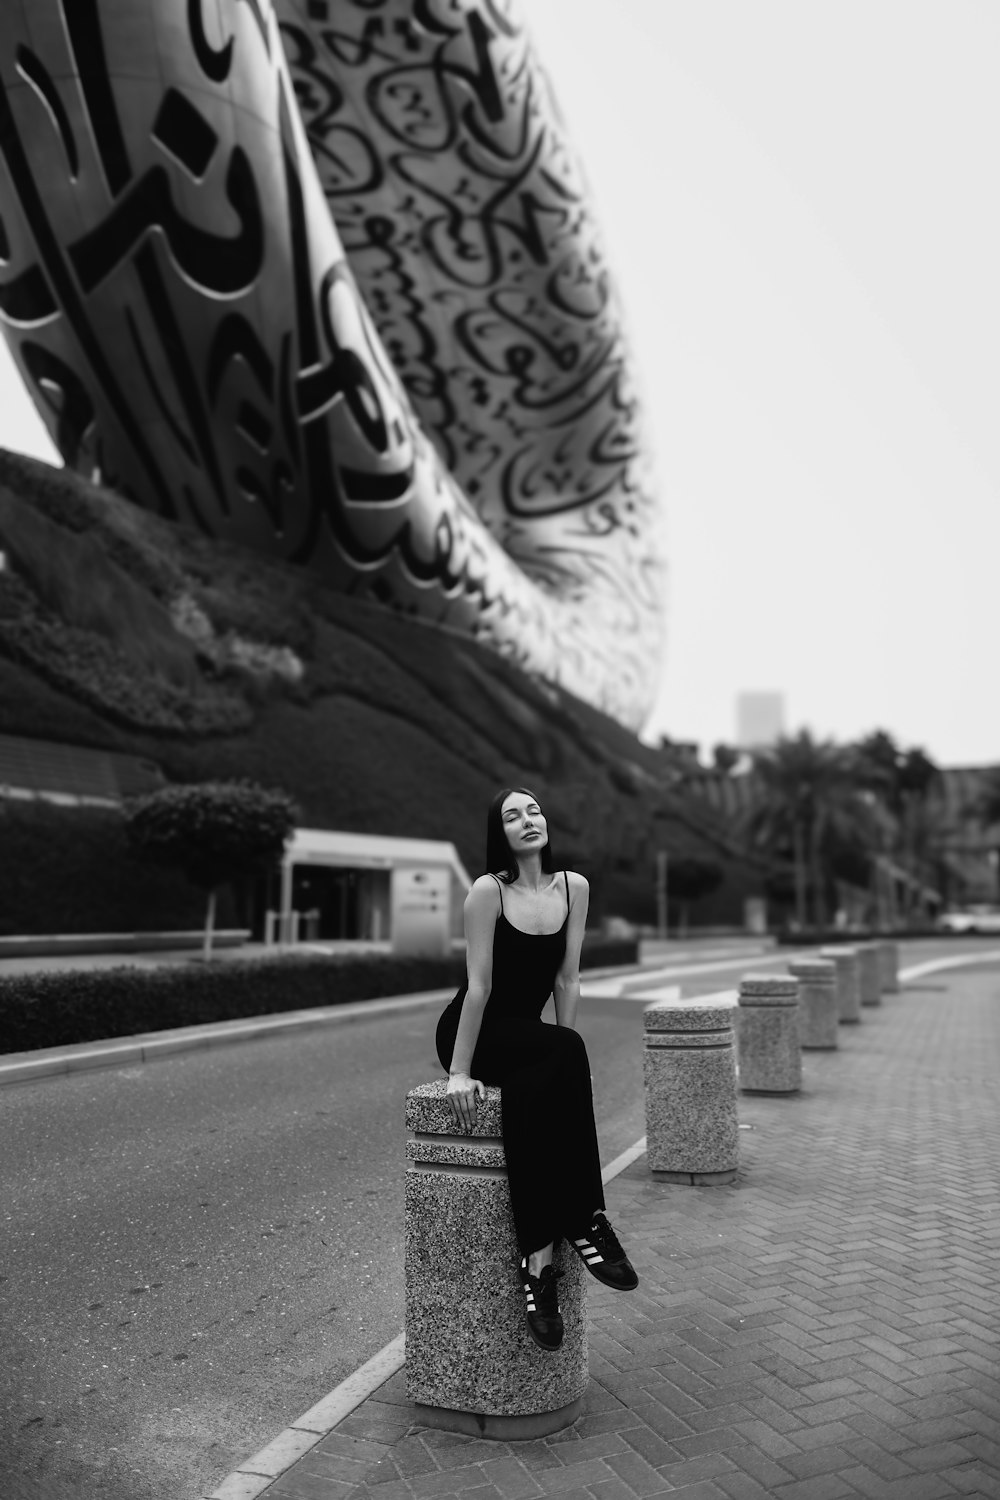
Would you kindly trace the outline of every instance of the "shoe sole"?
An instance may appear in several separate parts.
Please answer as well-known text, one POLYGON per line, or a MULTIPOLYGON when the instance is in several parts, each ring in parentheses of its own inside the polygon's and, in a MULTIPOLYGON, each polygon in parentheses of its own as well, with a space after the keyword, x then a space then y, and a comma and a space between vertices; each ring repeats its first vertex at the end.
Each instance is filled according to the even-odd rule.
POLYGON ((582 1252, 570 1241, 569 1243, 590 1275, 602 1285, 616 1291, 630 1291, 638 1288, 638 1276, 631 1284, 623 1285, 604 1280, 590 1264, 582 1252))
POLYGON ((562 1345, 563 1340, 561 1337, 558 1344, 548 1344, 543 1342, 536 1333, 532 1326, 526 1319, 526 1324, 528 1331, 536 1345, 544 1352, 557 1352, 562 1345))

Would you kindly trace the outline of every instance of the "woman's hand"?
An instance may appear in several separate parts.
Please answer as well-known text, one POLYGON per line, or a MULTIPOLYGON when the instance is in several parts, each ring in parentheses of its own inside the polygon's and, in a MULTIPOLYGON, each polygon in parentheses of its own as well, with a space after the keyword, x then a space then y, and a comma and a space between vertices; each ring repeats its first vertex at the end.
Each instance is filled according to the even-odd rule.
POLYGON ((470 1130, 476 1124, 477 1110, 477 1097, 485 1099, 486 1091, 483 1083, 462 1072, 450 1073, 447 1089, 447 1098, 454 1118, 457 1124, 470 1130))

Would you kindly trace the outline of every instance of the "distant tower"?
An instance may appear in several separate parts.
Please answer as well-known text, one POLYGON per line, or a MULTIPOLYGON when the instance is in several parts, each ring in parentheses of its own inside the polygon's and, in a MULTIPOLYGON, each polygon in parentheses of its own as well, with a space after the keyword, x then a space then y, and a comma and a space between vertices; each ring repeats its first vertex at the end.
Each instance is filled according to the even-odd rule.
POLYGON ((737 697, 736 714, 737 727, 735 744, 742 749, 756 749, 770 746, 784 734, 784 695, 778 692, 757 691, 740 693, 737 697))

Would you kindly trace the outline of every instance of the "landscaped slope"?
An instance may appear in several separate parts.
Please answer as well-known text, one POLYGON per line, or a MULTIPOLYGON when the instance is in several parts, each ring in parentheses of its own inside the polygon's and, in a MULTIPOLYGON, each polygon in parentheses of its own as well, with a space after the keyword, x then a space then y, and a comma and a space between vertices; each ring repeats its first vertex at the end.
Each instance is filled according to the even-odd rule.
POLYGON ((0 576, 0 731, 143 754, 175 781, 246 776, 293 793, 306 825, 452 839, 472 872, 481 869, 484 810, 498 785, 529 783, 546 805, 559 858, 585 870, 593 881, 595 909, 652 919, 652 875, 657 849, 721 857, 730 869, 729 900, 752 876, 721 821, 699 801, 670 790, 678 775, 669 758, 569 695, 537 683, 475 643, 333 592, 309 575, 168 524, 60 470, 0 450, 0 545, 8 564, 0 576))

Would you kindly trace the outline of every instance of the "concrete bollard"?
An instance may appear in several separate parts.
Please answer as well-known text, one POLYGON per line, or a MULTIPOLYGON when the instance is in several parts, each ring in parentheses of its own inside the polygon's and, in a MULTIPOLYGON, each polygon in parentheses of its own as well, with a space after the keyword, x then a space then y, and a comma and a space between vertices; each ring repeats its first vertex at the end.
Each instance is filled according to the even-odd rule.
POLYGON ((881 989, 883 993, 899 993, 898 965, 898 947, 896 943, 888 941, 880 941, 877 945, 879 955, 880 967, 881 989))
POLYGON ((502 1138, 500 1088, 488 1088, 472 1134, 458 1132, 445 1099, 445 1079, 411 1089, 406 1098, 405 1271, 406 1386, 408 1399, 417 1405, 421 1424, 503 1441, 544 1436, 570 1425, 579 1415, 588 1380, 585 1270, 578 1256, 562 1241, 554 1253, 565 1333, 562 1346, 552 1353, 538 1349, 527 1329, 518 1269, 521 1258, 513 1227, 502 1138))
POLYGON ((859 960, 860 988, 862 1006, 876 1006, 881 1004, 881 968, 878 947, 876 943, 863 943, 857 945, 859 960))
POLYGON ((801 1088, 801 1056, 798 1005, 799 982, 792 976, 770 975, 751 975, 743 978, 740 983, 736 1030, 740 1089, 745 1092, 774 1093, 795 1093, 801 1088))
POLYGON ((838 1048, 838 1026, 839 1020, 837 970, 833 962, 820 958, 791 961, 788 965, 789 973, 799 981, 799 1027, 801 1048, 809 1050, 827 1050, 838 1048))
POLYGON ((734 991, 689 1002, 662 1001, 645 1008, 644 1083, 648 1167, 656 1179, 670 1182, 707 1186, 729 1183, 737 1176, 739 1135, 736 1102, 735 1040, 733 1026, 737 998, 734 991))
POLYGON ((861 1019, 860 958, 856 948, 845 946, 833 946, 820 949, 820 957, 835 963, 839 1020, 840 1024, 857 1024, 861 1019))

